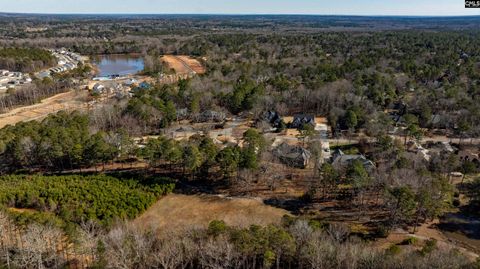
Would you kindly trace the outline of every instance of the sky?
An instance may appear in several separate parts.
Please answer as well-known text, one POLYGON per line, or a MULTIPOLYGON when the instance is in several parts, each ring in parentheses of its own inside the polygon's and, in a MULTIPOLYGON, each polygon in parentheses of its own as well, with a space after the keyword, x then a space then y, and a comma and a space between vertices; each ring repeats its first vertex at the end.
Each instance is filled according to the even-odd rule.
POLYGON ((100 13, 105 14, 120 13, 125 14, 129 13, 138 14, 307 14, 330 15, 375 15, 444 16, 471 15, 480 15, 480 9, 464 9, 464 0, 0 0, 0 12, 31 13, 100 13))

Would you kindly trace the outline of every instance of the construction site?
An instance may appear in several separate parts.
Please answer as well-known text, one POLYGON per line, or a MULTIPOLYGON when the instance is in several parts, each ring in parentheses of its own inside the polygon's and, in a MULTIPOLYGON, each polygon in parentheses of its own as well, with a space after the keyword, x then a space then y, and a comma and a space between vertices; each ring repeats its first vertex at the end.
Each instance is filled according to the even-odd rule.
MULTIPOLYGON (((40 120, 51 114, 61 111, 66 111, 85 110, 93 108, 106 102, 112 98, 127 98, 131 96, 133 87, 146 87, 154 83, 161 83, 170 84, 175 83, 180 79, 186 79, 201 74, 205 73, 205 67, 197 60, 188 56, 180 56, 166 55, 161 58, 165 63, 173 72, 168 74, 160 74, 155 78, 134 73, 127 75, 115 77, 98 79, 99 78, 91 78, 86 84, 82 84, 67 92, 58 94, 40 101, 40 103, 32 105, 14 108, 7 112, 0 115, 0 128, 9 125, 13 125, 19 122, 34 120, 40 120)), ((51 50, 59 60, 59 66, 57 69, 53 68, 47 72, 40 72, 36 75, 42 77, 50 76, 51 72, 63 72, 75 67, 86 58, 74 53, 63 50, 51 50)))

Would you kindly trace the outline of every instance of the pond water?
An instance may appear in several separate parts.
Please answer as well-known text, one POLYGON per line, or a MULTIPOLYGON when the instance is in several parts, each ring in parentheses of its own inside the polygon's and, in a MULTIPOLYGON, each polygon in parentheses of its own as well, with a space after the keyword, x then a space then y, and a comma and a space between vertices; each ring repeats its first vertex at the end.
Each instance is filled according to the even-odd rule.
POLYGON ((103 77, 114 75, 118 75, 122 76, 127 75, 138 73, 144 69, 144 61, 142 57, 133 55, 101 55, 93 58, 92 62, 97 65, 99 72, 98 76, 103 77))

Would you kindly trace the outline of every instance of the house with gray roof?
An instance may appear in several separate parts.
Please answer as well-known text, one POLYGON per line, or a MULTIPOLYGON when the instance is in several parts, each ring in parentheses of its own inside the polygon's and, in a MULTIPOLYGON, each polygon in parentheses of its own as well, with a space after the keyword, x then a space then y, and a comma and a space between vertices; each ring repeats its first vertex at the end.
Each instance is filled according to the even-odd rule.
POLYGON ((366 170, 369 171, 375 168, 375 164, 371 161, 367 159, 364 155, 360 154, 346 154, 342 151, 338 149, 333 153, 332 161, 332 165, 336 168, 341 169, 345 168, 355 161, 361 161, 363 165, 366 170))
POLYGON ((310 161, 312 154, 306 149, 302 147, 294 145, 290 145, 286 143, 281 143, 273 152, 274 156, 275 156, 283 163, 289 166, 297 168, 302 168, 302 169, 307 167, 310 161))
POLYGON ((208 110, 201 113, 195 117, 195 121, 198 122, 221 122, 225 120, 226 119, 226 115, 224 112, 218 111, 208 110))
POLYGON ((295 114, 292 122, 290 125, 291 128, 294 128, 299 129, 303 127, 303 125, 308 124, 312 126, 313 127, 315 127, 316 123, 315 122, 315 118, 313 115, 299 114, 295 114))
POLYGON ((263 121, 268 122, 271 126, 275 128, 279 128, 281 125, 283 120, 282 119, 278 113, 274 111, 268 111, 264 113, 263 117, 263 121))

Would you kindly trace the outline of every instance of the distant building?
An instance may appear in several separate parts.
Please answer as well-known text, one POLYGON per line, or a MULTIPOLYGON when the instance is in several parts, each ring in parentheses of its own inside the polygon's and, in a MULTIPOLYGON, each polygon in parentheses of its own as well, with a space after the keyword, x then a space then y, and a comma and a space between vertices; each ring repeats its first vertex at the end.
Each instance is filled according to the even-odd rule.
POLYGON ((143 82, 138 86, 142 89, 147 89, 151 88, 151 85, 150 84, 146 82, 143 82))
POLYGON ((50 71, 43 71, 37 74, 37 76, 38 78, 42 79, 48 77, 50 77, 50 71))
POLYGON ((105 92, 106 90, 105 86, 101 84, 97 83, 93 86, 93 92, 97 94, 101 94, 105 92))
POLYGON ((278 113, 274 111, 268 111, 264 113, 263 117, 263 121, 268 122, 271 126, 275 128, 279 128, 280 127, 282 123, 282 119, 278 113))
POLYGON ((138 82, 139 81, 133 78, 131 78, 124 82, 124 85, 129 86, 134 85, 132 84, 137 84, 138 82))
POLYGON ((312 126, 313 127, 315 127, 315 117, 312 115, 301 114, 297 114, 293 116, 295 117, 289 127, 298 129, 302 128, 305 124, 308 124, 312 126))
POLYGON ((420 157, 422 159, 428 162, 431 158, 431 154, 429 150, 424 148, 419 144, 415 141, 409 141, 407 144, 407 149, 408 151, 413 153, 420 157))
POLYGON ((177 120, 183 120, 188 118, 189 114, 188 109, 186 108, 181 108, 183 109, 178 109, 176 110, 176 114, 177 120))
POLYGON ((282 143, 273 151, 274 155, 283 163, 288 166, 305 169, 307 167, 310 161, 312 154, 306 149, 302 147, 298 146, 290 145, 286 143, 282 143))
POLYGON ((361 161, 363 165, 366 170, 369 171, 375 168, 375 166, 373 162, 367 159, 364 155, 360 154, 356 154, 352 155, 344 154, 342 150, 337 149, 333 154, 332 161, 332 165, 336 168, 338 169, 345 168, 355 161, 361 161))
POLYGON ((470 149, 466 149, 458 152, 459 159, 463 162, 468 161, 472 162, 478 167, 480 167, 480 152, 477 150, 470 149))
POLYGON ((324 140, 328 139, 328 128, 327 124, 321 123, 317 123, 314 129, 318 135, 318 137, 324 140))
POLYGON ((222 122, 226 119, 226 115, 224 112, 218 111, 208 110, 194 116, 193 119, 194 122, 222 122))
POLYGON ((457 149, 453 147, 450 143, 446 141, 441 141, 443 142, 436 142, 429 145, 429 148, 432 150, 438 150, 439 152, 446 153, 454 153, 457 149))

